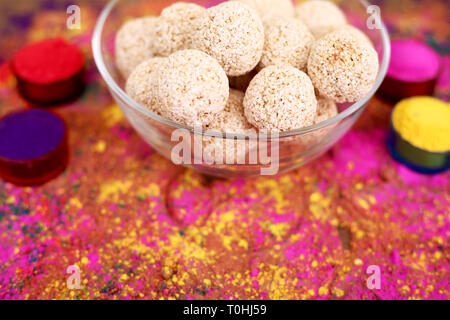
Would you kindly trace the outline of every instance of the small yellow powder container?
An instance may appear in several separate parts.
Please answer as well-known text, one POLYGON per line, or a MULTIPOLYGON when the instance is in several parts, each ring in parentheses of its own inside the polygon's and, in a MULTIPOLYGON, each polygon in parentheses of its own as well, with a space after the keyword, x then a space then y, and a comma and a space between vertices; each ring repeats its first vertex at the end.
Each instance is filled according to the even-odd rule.
POLYGON ((392 113, 391 130, 388 141, 388 146, 391 153, 395 159, 403 163, 412 169, 419 172, 431 174, 446 171, 449 167, 450 141, 450 104, 432 97, 419 96, 400 101, 395 107, 392 113))

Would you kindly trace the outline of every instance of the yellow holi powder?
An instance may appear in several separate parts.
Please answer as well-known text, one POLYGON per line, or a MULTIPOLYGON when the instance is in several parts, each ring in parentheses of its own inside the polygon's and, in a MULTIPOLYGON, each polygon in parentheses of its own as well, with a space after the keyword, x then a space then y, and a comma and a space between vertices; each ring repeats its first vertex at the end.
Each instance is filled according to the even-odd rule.
POLYGON ((393 125, 395 129, 400 135, 404 139, 414 146, 427 151, 440 153, 450 151, 450 104, 431 97, 413 97, 399 102, 395 108, 393 114, 393 125))
POLYGON ((94 150, 99 153, 103 153, 106 149, 106 145, 105 141, 101 140, 100 141, 99 140, 95 146, 94 145, 94 150))
POLYGON ((98 198, 98 200, 100 203, 104 202, 108 200, 110 201, 117 202, 119 199, 119 194, 124 194, 128 192, 134 183, 130 180, 124 182, 120 181, 115 181, 106 183, 100 186, 100 194, 98 198))

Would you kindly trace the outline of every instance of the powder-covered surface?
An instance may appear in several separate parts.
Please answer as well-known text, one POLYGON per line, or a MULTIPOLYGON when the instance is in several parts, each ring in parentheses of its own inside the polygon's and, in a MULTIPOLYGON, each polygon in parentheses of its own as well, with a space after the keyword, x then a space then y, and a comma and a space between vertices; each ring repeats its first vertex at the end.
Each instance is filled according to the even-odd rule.
MULTIPOLYGON (((161 157, 137 135, 114 103, 88 57, 89 86, 81 100, 66 108, 57 110, 69 123, 71 159, 67 172, 41 188, 21 188, 0 182, 0 298, 127 299, 200 299, 285 298, 332 299, 449 298, 449 240, 450 173, 430 177, 416 174, 392 161, 384 145, 390 107, 375 98, 349 134, 322 158, 311 164, 290 173, 271 178, 224 180, 209 179, 194 172, 177 167, 161 157), (66 268, 75 264, 81 268, 81 290, 68 290, 66 268), (366 268, 377 264, 381 270, 381 290, 368 290, 366 268)), ((443 52, 447 46, 448 28, 442 15, 448 10, 440 1, 405 1, 400 9, 393 1, 377 1, 394 35, 412 33, 425 36, 428 42, 443 52)), ((65 29, 65 12, 44 11, 35 7, 36 17, 23 15, 24 33, 11 32, 12 23, 1 29, 0 58, 6 60, 24 39, 35 40, 60 30, 80 45, 87 56, 90 52, 90 32, 96 13, 90 0, 83 8, 83 31, 74 34, 65 29)), ((0 68, 0 111, 2 115, 25 103, 16 95, 13 78, 4 63, 0 68)), ((450 97, 448 77, 440 79, 438 91, 440 97, 450 97)), ((448 57, 444 74, 448 75, 448 57)), ((0 24, 10 19, 1 17, 0 24)), ((37 0, 29 6, 39 6, 37 0)))

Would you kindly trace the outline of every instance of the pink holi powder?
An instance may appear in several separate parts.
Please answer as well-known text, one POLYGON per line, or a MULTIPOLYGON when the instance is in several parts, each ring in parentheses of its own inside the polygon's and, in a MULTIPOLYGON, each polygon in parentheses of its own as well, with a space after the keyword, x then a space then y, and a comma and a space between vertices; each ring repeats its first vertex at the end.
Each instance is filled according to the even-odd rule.
POLYGON ((389 69, 387 74, 388 76, 397 80, 408 82, 422 82, 431 80, 437 77, 440 67, 440 58, 432 49, 418 41, 411 39, 403 39, 401 40, 395 40, 391 42, 392 54, 389 69))

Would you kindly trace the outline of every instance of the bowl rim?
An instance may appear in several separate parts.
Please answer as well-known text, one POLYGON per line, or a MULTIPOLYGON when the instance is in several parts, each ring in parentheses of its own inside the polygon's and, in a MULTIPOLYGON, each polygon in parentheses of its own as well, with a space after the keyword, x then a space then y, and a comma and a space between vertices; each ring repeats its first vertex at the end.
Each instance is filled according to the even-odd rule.
MULTIPOLYGON (((111 0, 104 8, 100 14, 94 29, 92 40, 92 47, 94 60, 101 75, 110 90, 128 105, 137 111, 150 118, 174 129, 183 129, 195 134, 212 137, 236 140, 242 140, 272 137, 268 134, 237 134, 218 132, 207 130, 197 127, 192 127, 172 121, 152 112, 135 101, 121 88, 111 75, 106 66, 102 55, 101 40, 104 25, 111 12, 119 0, 111 0)), ((374 84, 369 92, 366 96, 352 104, 337 115, 325 121, 303 128, 277 133, 277 138, 292 137, 316 131, 335 124, 364 108, 376 92, 381 85, 387 73, 391 55, 390 38, 384 23, 381 18, 381 28, 377 29, 380 33, 383 47, 383 57, 377 77, 374 84)), ((368 0, 359 0, 360 3, 367 8, 372 4, 368 0)))

